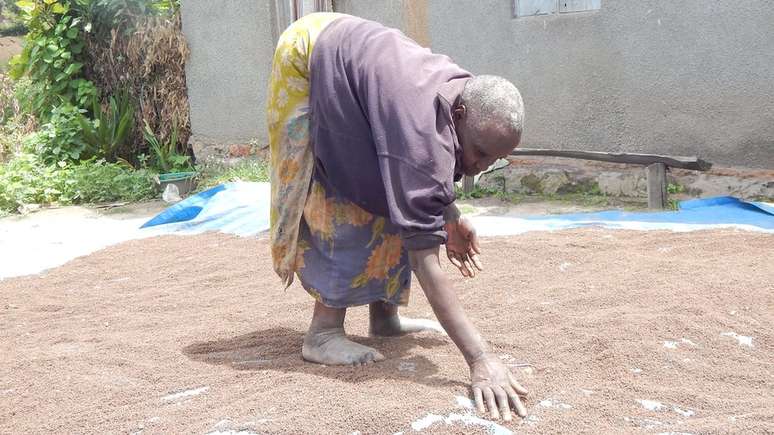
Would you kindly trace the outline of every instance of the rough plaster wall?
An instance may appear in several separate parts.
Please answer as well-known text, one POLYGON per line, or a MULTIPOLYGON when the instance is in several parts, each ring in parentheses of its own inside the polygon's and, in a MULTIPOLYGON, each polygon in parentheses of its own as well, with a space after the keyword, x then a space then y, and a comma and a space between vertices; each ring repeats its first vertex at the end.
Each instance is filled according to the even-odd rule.
POLYGON ((498 74, 508 77, 522 90, 527 110, 524 146, 699 155, 719 164, 764 168, 774 168, 774 10, 768 2, 719 0, 715 1, 687 0, 676 2, 651 0, 631 1, 603 0, 601 11, 512 19, 511 0, 430 0, 428 17, 433 50, 447 54, 472 72, 498 74))
MULTIPOLYGON (((774 168, 774 49, 774 9, 765 2, 720 0, 712 2, 697 0, 670 2, 654 0, 627 1, 603 0, 601 11, 512 19, 512 0, 429 0, 429 27, 433 50, 452 56, 458 63, 474 72, 504 75, 516 83, 524 94, 528 112, 524 146, 699 155, 718 164, 765 168, 774 168)), ((402 1, 345 0, 336 2, 339 11, 377 20, 403 29, 402 1)))
POLYGON ((333 0, 335 11, 361 17, 379 22, 390 27, 397 28, 406 31, 403 10, 404 0, 333 0))
POLYGON ((186 70, 191 110, 192 140, 222 144, 243 143, 255 140, 261 145, 267 142, 265 115, 266 92, 274 46, 271 30, 270 2, 266 0, 184 0, 182 4, 183 31, 191 48, 191 56, 186 70))

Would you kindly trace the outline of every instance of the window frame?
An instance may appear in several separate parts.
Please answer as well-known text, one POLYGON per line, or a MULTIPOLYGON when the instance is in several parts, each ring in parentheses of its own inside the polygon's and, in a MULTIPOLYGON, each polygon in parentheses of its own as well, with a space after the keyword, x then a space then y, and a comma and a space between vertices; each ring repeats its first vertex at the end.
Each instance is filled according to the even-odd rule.
POLYGON ((566 0, 544 0, 542 1, 552 3, 551 10, 544 13, 538 13, 523 15, 519 15, 519 9, 521 2, 528 1, 533 1, 531 0, 512 0, 512 14, 513 18, 543 17, 577 13, 592 12, 600 10, 602 6, 602 0, 579 0, 589 4, 588 8, 582 9, 562 10, 561 3, 566 0))

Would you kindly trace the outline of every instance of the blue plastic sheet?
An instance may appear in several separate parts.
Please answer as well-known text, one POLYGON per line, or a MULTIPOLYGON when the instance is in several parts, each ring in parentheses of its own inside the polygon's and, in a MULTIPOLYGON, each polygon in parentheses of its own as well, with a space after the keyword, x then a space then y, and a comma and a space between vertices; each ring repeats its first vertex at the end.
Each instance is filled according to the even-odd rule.
MULTIPOLYGON (((757 202, 746 202, 733 197, 714 197, 680 202, 678 211, 658 212, 635 212, 609 211, 590 213, 538 216, 523 218, 484 216, 472 218, 481 235, 515 234, 536 230, 551 230, 589 226, 630 229, 670 229, 678 231, 725 227, 774 232, 774 205, 757 202)), ((160 233, 198 233, 206 231, 218 231, 245 236, 251 236, 267 230, 269 226, 270 187, 268 183, 237 182, 224 184, 192 196, 170 207, 146 223, 141 227, 151 228, 160 233)))
POLYGON ((633 212, 611 211, 531 217, 526 219, 535 220, 560 219, 565 221, 580 222, 591 225, 617 221, 626 222, 667 223, 701 225, 747 225, 765 229, 774 229, 774 206, 759 202, 747 202, 734 197, 723 196, 701 199, 690 200, 679 202, 679 211, 651 212, 633 212))
POLYGON ((269 230, 270 183, 233 182, 220 185, 192 196, 170 207, 144 224, 141 228, 153 228, 157 231, 171 233, 179 232, 190 234, 208 231, 219 231, 244 236, 250 236, 269 230))

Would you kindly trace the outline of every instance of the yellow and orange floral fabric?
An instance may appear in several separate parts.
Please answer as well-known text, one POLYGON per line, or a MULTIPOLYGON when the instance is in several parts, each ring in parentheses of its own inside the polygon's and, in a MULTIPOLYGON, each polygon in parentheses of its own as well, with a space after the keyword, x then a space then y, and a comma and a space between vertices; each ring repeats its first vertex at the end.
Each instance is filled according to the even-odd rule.
POLYGON ((365 304, 381 300, 404 306, 408 301, 410 281, 410 269, 398 228, 384 218, 373 215, 329 189, 324 188, 320 181, 314 180, 310 189, 303 215, 297 248, 297 273, 304 288, 316 299, 329 306, 338 308, 365 304))
POLYGON ((296 268, 298 229, 306 201, 313 168, 313 158, 309 138, 309 62, 314 44, 322 30, 341 15, 333 13, 314 13, 301 18, 286 29, 279 39, 274 55, 268 93, 267 116, 271 157, 271 201, 270 230, 271 250, 274 270, 287 285, 291 285, 296 268))

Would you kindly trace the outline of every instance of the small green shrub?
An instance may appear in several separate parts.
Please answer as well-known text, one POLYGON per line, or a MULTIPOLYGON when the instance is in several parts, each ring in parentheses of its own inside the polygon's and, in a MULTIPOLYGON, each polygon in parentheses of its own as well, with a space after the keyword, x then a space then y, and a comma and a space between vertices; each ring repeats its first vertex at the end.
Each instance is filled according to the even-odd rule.
POLYGON ((53 109, 49 121, 41 126, 40 131, 33 133, 27 142, 25 148, 39 155, 44 163, 51 165, 61 162, 77 162, 94 156, 96 152, 84 139, 82 127, 83 110, 69 104, 63 104, 53 109))
MULTIPOLYGON (((5 161, 11 156, 20 151, 24 136, 26 136, 36 128, 36 123, 33 116, 23 113, 22 108, 22 103, 17 96, 20 83, 15 83, 7 77, 0 75, 0 162, 5 161)), ((28 80, 24 79, 21 84, 28 85, 28 80)))
POLYGON ((34 154, 22 154, 17 156, 8 163, 0 166, 0 209, 7 212, 15 212, 24 204, 48 204, 57 202, 65 187, 63 179, 54 167, 44 165, 34 154))
POLYGON ((49 120, 47 115, 52 107, 57 107, 65 103, 83 108, 98 93, 96 87, 82 76, 82 70, 84 65, 81 61, 85 44, 82 38, 82 32, 90 30, 91 24, 68 14, 71 2, 51 0, 22 0, 17 3, 22 12, 22 18, 29 30, 24 48, 21 54, 10 60, 10 75, 16 79, 26 75, 36 84, 28 89, 27 99, 32 113, 42 120, 49 120))
POLYGON ((156 192, 153 180, 153 173, 144 169, 135 170, 121 164, 107 162, 103 159, 97 160, 91 160, 65 168, 66 180, 65 198, 72 203, 99 203, 117 201, 128 201, 133 202, 154 197, 156 192))
POLYGON ((150 127, 146 120, 143 134, 152 154, 154 167, 163 173, 178 172, 186 172, 194 169, 189 156, 178 151, 178 127, 176 122, 173 123, 173 127, 170 136, 165 140, 156 136, 150 127))
POLYGON ((137 201, 154 197, 155 193, 152 178, 153 174, 144 169, 134 170, 123 165, 107 162, 103 160, 89 160, 76 165, 62 163, 56 166, 44 164, 35 154, 22 153, 4 165, 0 165, 0 211, 16 213, 23 204, 62 205, 98 203, 117 201, 137 201))
POLYGON ((83 138, 90 148, 97 151, 99 155, 113 162, 118 159, 120 150, 128 144, 132 127, 134 123, 134 114, 135 108, 131 101, 128 92, 123 91, 114 96, 110 97, 106 108, 101 107, 98 98, 94 97, 92 101, 92 113, 94 117, 93 121, 84 117, 80 117, 80 122, 83 138))
POLYGON ((670 194, 678 194, 683 193, 685 192, 685 188, 682 184, 669 183, 667 187, 667 192, 670 194))
POLYGON ((211 162, 198 166, 199 178, 197 185, 197 190, 205 190, 220 184, 237 181, 256 182, 269 182, 269 168, 267 162, 262 160, 245 158, 234 164, 230 165, 218 162, 211 162))

